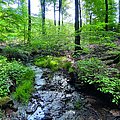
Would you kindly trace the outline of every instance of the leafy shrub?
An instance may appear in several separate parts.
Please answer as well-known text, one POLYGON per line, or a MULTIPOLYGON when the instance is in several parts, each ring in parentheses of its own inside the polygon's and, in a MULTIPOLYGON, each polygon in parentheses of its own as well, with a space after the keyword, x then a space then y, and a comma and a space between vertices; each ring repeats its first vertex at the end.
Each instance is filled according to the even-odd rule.
POLYGON ((78 73, 79 79, 83 81, 84 82, 89 82, 94 81, 96 75, 99 74, 97 75, 101 74, 104 74, 105 69, 105 65, 103 65, 101 61, 99 59, 95 58, 91 58, 86 60, 81 60, 77 62, 78 69, 78 73))
POLYGON ((30 53, 26 51, 18 48, 16 47, 11 47, 7 46, 7 47, 3 49, 3 53, 6 57, 10 59, 10 60, 14 58, 15 59, 17 60, 28 61, 29 54, 30 53))
POLYGON ((28 80, 33 80, 34 76, 34 73, 30 68, 23 66, 20 62, 14 61, 10 63, 9 62, 9 66, 8 73, 9 77, 11 80, 15 80, 17 85, 19 85, 22 81, 26 80, 30 81, 28 80))
POLYGON ((13 61, 11 65, 10 63, 10 68, 8 72, 9 78, 16 81, 16 83, 17 87, 15 92, 13 94, 14 98, 20 101, 27 102, 31 94, 33 86, 34 72, 29 68, 24 66, 20 63, 16 62, 18 61, 13 61))
POLYGON ((9 81, 9 77, 7 73, 8 69, 8 66, 6 60, 8 59, 4 58, 6 57, 0 56, 0 97, 4 97, 4 96, 8 95, 9 91, 9 85, 10 87, 9 81))
POLYGON ((120 78, 118 69, 112 68, 106 68, 108 67, 99 60, 100 59, 95 58, 91 58, 86 60, 81 60, 77 62, 78 70, 78 74, 79 78, 81 81, 81 82, 85 83, 94 84, 97 88, 99 90, 102 92, 106 93, 110 93, 113 97, 112 103, 113 102, 115 102, 117 105, 120 101, 120 78))
MULTIPOLYGON (((9 89, 12 84, 14 84, 15 81, 16 86, 13 87, 17 87, 18 90, 21 85, 22 89, 28 89, 28 91, 32 88, 32 86, 31 88, 32 84, 29 84, 33 82, 34 76, 34 72, 29 68, 24 66, 19 62, 15 61, 11 62, 9 62, 6 60, 8 59, 2 56, 0 56, 0 98, 3 97, 8 96, 6 95, 10 94, 10 90, 9 89), (29 85, 27 86, 26 84, 26 86, 22 83, 26 83, 25 82, 29 85)), ((21 99, 19 96, 19 99, 24 101, 24 98, 26 102, 26 97, 21 95, 16 94, 16 97, 14 98, 18 98, 17 95, 22 97, 21 99)), ((28 93, 28 96, 31 94, 28 92, 25 93, 28 93)))

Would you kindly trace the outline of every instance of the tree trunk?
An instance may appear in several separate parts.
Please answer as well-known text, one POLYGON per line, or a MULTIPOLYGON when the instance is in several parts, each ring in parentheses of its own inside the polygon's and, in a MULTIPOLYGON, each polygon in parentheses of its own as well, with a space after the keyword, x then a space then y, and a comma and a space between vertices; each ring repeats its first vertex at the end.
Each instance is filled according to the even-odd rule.
MULTIPOLYGON (((90 13, 90 26, 92 23, 92 13, 90 13)), ((90 32, 91 30, 91 25, 90 27, 90 32)))
POLYGON ((78 0, 75 0, 75 51, 82 49, 80 47, 80 41, 79 28, 79 10, 78 6, 79 8, 78 4, 78 0))
POLYGON ((105 4, 106 12, 105 21, 106 25, 105 26, 105 30, 108 31, 108 0, 105 0, 105 4))
POLYGON ((56 9, 55 11, 56 2, 54 0, 54 24, 56 27, 56 9))
POLYGON ((41 0, 41 6, 42 18, 42 33, 44 36, 45 32, 45 0, 41 0))
POLYGON ((64 17, 63 14, 63 9, 62 12, 62 27, 64 23, 63 18, 64 17))
POLYGON ((31 35, 31 7, 30 0, 28 0, 28 43, 30 43, 31 35))
POLYGON ((120 23, 120 0, 119 1, 119 25, 120 23))
POLYGON ((80 27, 82 27, 82 12, 81 5, 81 1, 79 0, 79 5, 80 17, 80 27))
POLYGON ((59 17, 58 24, 60 28, 60 16, 61 12, 62 0, 59 0, 59 17))

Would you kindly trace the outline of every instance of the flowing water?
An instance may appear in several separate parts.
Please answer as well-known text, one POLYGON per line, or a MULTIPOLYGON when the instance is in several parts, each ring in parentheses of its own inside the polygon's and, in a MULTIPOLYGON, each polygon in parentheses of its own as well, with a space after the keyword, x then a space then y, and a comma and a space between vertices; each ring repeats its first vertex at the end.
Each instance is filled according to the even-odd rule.
POLYGON ((32 94, 32 96, 29 101, 28 105, 22 105, 18 103, 14 103, 18 106, 18 108, 17 112, 11 112, 7 111, 6 116, 7 117, 2 120, 116 120, 113 118, 117 117, 112 115, 113 113, 110 114, 108 110, 104 108, 103 109, 102 107, 100 112, 98 108, 97 110, 91 106, 94 101, 94 103, 96 102, 94 98, 89 98, 88 96, 86 97, 80 94, 80 92, 77 92, 74 87, 69 84, 70 78, 62 72, 56 72, 54 73, 48 69, 45 69, 34 66, 31 66, 31 67, 35 72, 35 82, 34 86, 35 90, 32 94), (89 102, 92 101, 92 103, 89 102))

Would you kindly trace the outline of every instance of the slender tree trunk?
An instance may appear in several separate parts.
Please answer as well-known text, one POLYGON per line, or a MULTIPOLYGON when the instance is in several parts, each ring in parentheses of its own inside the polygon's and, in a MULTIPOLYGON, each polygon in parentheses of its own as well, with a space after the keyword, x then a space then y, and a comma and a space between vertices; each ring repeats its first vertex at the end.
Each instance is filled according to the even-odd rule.
POLYGON ((28 43, 30 43, 31 35, 31 7, 30 0, 28 0, 28 43))
POLYGON ((119 1, 119 25, 120 23, 120 0, 119 1))
POLYGON ((54 0, 54 24, 56 27, 56 12, 55 8, 56 6, 56 2, 54 0))
POLYGON ((44 36, 45 32, 45 0, 41 0, 41 6, 42 18, 42 33, 44 36))
POLYGON ((64 17, 63 14, 63 9, 62 12, 62 27, 64 23, 63 18, 64 17))
POLYGON ((79 0, 79 5, 80 17, 80 27, 82 27, 82 11, 81 4, 81 0, 79 0))
MULTIPOLYGON (((92 23, 92 13, 90 11, 90 26, 92 23)), ((91 25, 90 27, 90 32, 91 30, 91 25)))
POLYGON ((75 51, 82 49, 80 47, 80 41, 79 28, 79 11, 78 0, 75 0, 75 35, 76 33, 75 38, 75 51))
POLYGON ((90 13, 90 26, 92 23, 92 13, 90 13))
POLYGON ((105 30, 108 31, 108 0, 105 0, 105 4, 106 12, 105 21, 106 25, 105 26, 105 30))
POLYGON ((60 16, 61 12, 62 0, 59 0, 59 17, 58 24, 60 28, 60 16))

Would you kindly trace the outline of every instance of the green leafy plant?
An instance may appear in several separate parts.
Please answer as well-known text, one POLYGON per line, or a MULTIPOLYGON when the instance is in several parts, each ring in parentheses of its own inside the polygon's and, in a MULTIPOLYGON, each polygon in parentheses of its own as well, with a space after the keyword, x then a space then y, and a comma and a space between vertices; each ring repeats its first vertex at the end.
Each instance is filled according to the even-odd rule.
POLYGON ((31 94, 33 90, 33 81, 25 80, 16 88, 16 92, 13 93, 13 97, 17 100, 21 102, 21 101, 25 103, 27 103, 29 99, 31 96, 31 94))
POLYGON ((79 79, 85 82, 88 82, 93 80, 93 82, 96 75, 97 74, 103 73, 101 74, 103 74, 105 70, 104 71, 105 65, 103 65, 101 61, 99 59, 95 58, 91 58, 86 60, 81 60, 77 62, 78 72, 79 79))
POLYGON ((8 74, 10 79, 12 80, 16 80, 16 84, 19 85, 22 81, 27 80, 33 80, 34 76, 34 73, 30 68, 23 66, 21 62, 14 61, 10 63, 9 62, 9 67, 8 74))
POLYGON ((118 69, 113 68, 109 68, 98 59, 96 58, 92 58, 85 60, 81 60, 77 62, 78 70, 78 74, 79 78, 81 81, 82 82, 90 84, 94 84, 97 89, 104 93, 108 93, 112 95, 113 97, 112 102, 115 102, 117 105, 120 101, 120 78, 118 69))
POLYGON ((2 56, 0 56, 0 98, 5 96, 8 95, 9 91, 9 85, 10 87, 9 81, 9 77, 7 73, 8 69, 8 66, 6 60, 8 59, 2 56))
MULTIPOLYGON (((17 89, 19 90, 22 86, 22 89, 28 89, 28 91, 30 91, 29 89, 31 89, 33 84, 32 85, 34 78, 34 73, 30 68, 26 67, 21 63, 14 60, 15 61, 9 62, 6 60, 8 59, 2 56, 0 56, 0 98, 4 97, 10 94, 10 86, 14 84, 15 86, 13 87, 16 87, 16 91, 15 94, 16 92, 18 93, 20 92, 17 92, 17 89), (24 84, 22 83, 26 83, 26 85, 24 84), (27 84, 28 81, 28 86, 27 84)), ((28 100, 26 99, 30 97, 23 96, 18 94, 15 95, 16 97, 14 98, 17 98, 17 95, 18 95, 20 100, 26 101, 28 100), (21 97, 23 98, 20 98, 21 97)), ((26 91, 27 96, 30 96, 30 92, 27 92, 26 91)))
POLYGON ((12 46, 13 47, 8 46, 7 47, 3 49, 3 52, 4 56, 5 56, 11 60, 12 59, 20 60, 26 62, 24 61, 28 61, 29 53, 30 52, 23 50, 25 49, 21 49, 23 48, 22 46, 20 50, 18 47, 12 46))

